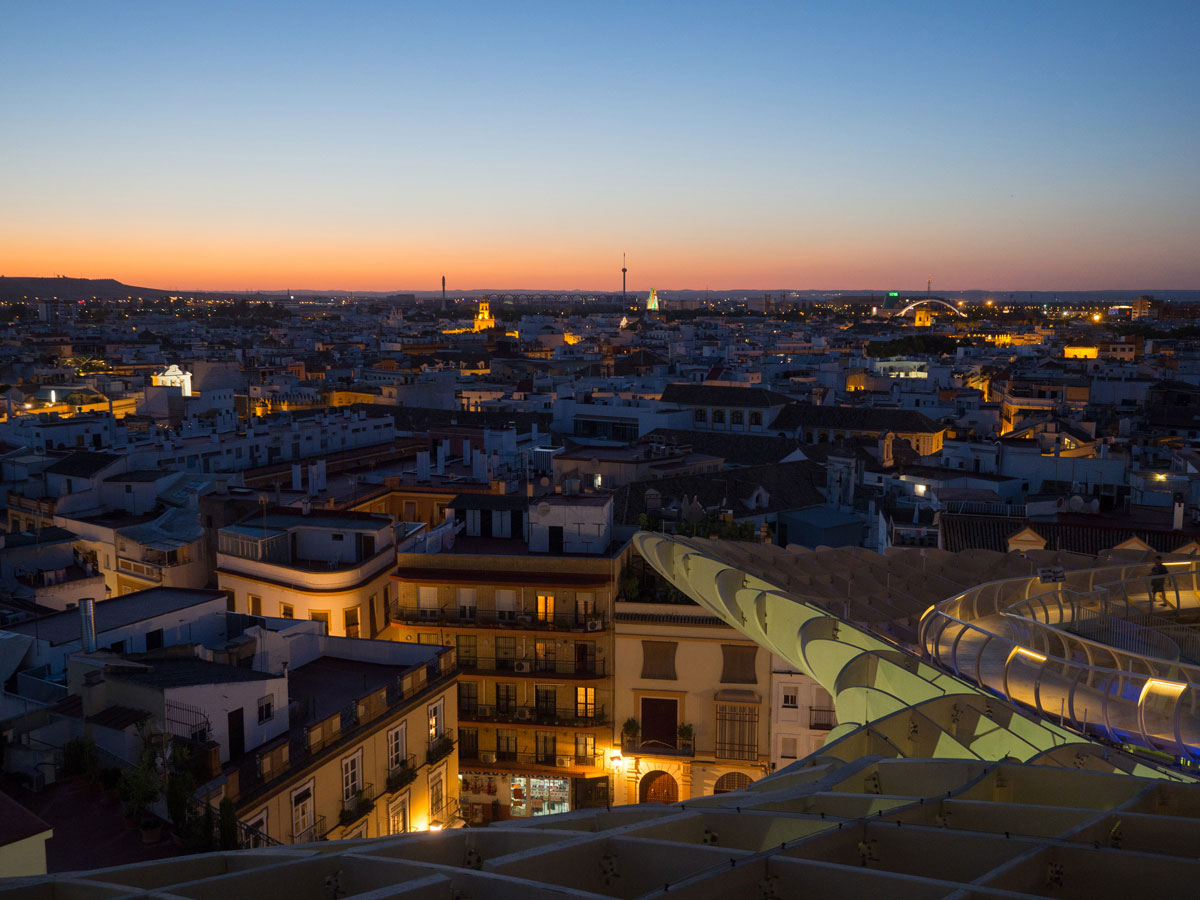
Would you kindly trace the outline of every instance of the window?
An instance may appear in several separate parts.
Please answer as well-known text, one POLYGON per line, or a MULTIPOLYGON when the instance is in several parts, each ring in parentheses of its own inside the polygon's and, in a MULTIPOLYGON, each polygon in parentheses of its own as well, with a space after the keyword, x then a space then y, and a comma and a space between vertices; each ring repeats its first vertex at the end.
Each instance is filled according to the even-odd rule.
POLYGON ((536 759, 537 763, 545 765, 554 765, 557 751, 556 735, 552 732, 537 732, 535 740, 536 754, 536 759))
POLYGON ((356 638, 360 636, 359 619, 359 608, 356 606, 345 609, 343 613, 345 633, 345 637, 356 638))
POLYGON ((496 661, 496 668, 499 670, 512 670, 514 667, 514 663, 516 655, 516 637, 508 636, 495 637, 496 661))
POLYGON ((725 409, 713 409, 712 420, 713 424, 725 424, 725 409))
POLYGON ((478 665, 477 648, 477 637, 473 635, 457 635, 456 640, 456 655, 459 666, 465 668, 474 668, 478 665))
POLYGON ((164 636, 163 629, 159 628, 148 632, 146 636, 146 648, 147 652, 162 649, 164 636))
POLYGON ((437 590, 436 586, 418 586, 418 598, 419 616, 422 618, 436 618, 437 614, 438 606, 437 590))
POLYGON ((344 541, 344 534, 340 533, 333 533, 331 536, 331 540, 334 542, 340 542, 344 541))
POLYGON ((696 409, 694 412, 694 423, 704 424, 707 420, 707 410, 703 409, 696 409))
POLYGON ((717 723, 716 756, 720 758, 747 760, 757 759, 758 709, 755 705, 736 703, 717 703, 717 723))
POLYGON ((555 596, 552 594, 537 594, 537 617, 538 621, 548 623, 553 621, 554 617, 555 596))
POLYGON ((478 759, 478 728, 459 728, 459 737, 458 754, 460 759, 478 759))
POLYGON ((746 773, 736 772, 732 772, 721 776, 717 780, 714 786, 714 795, 734 791, 742 790, 748 787, 752 781, 746 773))
POLYGON ((498 759, 511 761, 516 759, 517 753, 517 741, 515 729, 498 729, 496 732, 496 751, 498 759))
POLYGON ((429 782, 429 801, 431 824, 434 824, 432 820, 436 817, 441 815, 445 803, 444 794, 444 778, 443 773, 440 769, 438 772, 430 775, 429 782))
POLYGON ((250 615, 258 616, 262 616, 262 600, 260 596, 252 595, 248 595, 248 606, 250 615))
POLYGON ((294 606, 290 604, 282 603, 280 605, 280 618, 294 619, 294 606))
POLYGON ((431 741, 443 737, 445 732, 444 700, 439 700, 427 707, 428 719, 428 736, 431 741))
POLYGON ((733 410, 730 414, 730 420, 732 425, 744 425, 744 410, 733 410))
POLYGON ((306 785, 292 793, 293 821, 292 843, 305 843, 319 839, 322 835, 315 834, 312 829, 315 824, 315 807, 313 793, 313 782, 309 781, 306 785))
POLYGON ((784 686, 782 694, 782 706, 785 708, 798 708, 798 689, 794 686, 784 686))
POLYGON ((763 415, 761 411, 752 411, 750 414, 750 422, 751 426, 762 426, 763 422, 763 415))
POLYGON ((535 642, 535 670, 541 672, 552 672, 556 670, 556 641, 538 638, 535 642))
POLYGON ((258 723, 262 724, 272 719, 274 714, 274 699, 273 695, 268 695, 258 699, 258 723))
POLYGON ((793 759, 797 758, 797 739, 793 737, 785 737, 781 739, 781 758, 793 759))
POLYGON ((474 588, 458 588, 457 593, 459 619, 474 620, 476 613, 476 592, 474 588))
POLYGON ((595 738, 594 734, 581 732, 575 734, 575 761, 577 765, 594 765, 595 751, 595 738))
POLYGON ((643 662, 641 678, 648 679, 676 680, 675 657, 677 646, 675 642, 652 641, 642 640, 643 662))
POLYGON ((495 604, 498 621, 514 621, 516 613, 516 591, 512 589, 497 589, 495 593, 495 604))
POLYGON ((360 751, 342 760, 342 797, 344 803, 354 800, 362 788, 362 753, 360 751))
POLYGON ((583 687, 581 686, 576 688, 576 717, 581 718, 594 718, 596 714, 595 699, 595 688, 591 687, 583 687))
POLYGON ((498 714, 510 714, 515 710, 516 704, 516 685, 512 683, 498 683, 496 686, 496 710, 498 714))
POLYGON ((758 647, 754 646, 722 644, 723 666, 721 678, 721 683, 756 684, 755 662, 758 647))
POLYGON ((576 604, 576 614, 577 624, 582 624, 595 615, 596 611, 596 604, 594 592, 576 592, 575 598, 576 604))
POLYGON ((388 826, 389 834, 398 834, 407 833, 409 826, 409 798, 407 794, 393 800, 388 806, 388 826))
POLYGON ((325 627, 325 632, 327 635, 330 618, 328 611, 312 611, 309 618, 313 621, 322 623, 325 627))
POLYGON ((389 771, 393 771, 405 765, 407 756, 406 723, 402 723, 396 727, 390 730, 387 735, 388 761, 389 771))
POLYGON ((477 682, 469 681, 459 681, 458 686, 458 710, 460 716, 471 716, 477 714, 478 700, 478 692, 479 686, 477 682))
POLYGON ((538 685, 535 689, 535 700, 537 717, 542 720, 555 718, 557 712, 556 706, 557 700, 556 688, 552 686, 538 685))

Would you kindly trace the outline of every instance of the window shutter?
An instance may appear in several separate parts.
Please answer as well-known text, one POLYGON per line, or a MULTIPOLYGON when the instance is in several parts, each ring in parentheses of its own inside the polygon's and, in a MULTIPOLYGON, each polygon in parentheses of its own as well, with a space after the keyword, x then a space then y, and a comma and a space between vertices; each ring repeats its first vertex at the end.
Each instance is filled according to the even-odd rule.
POLYGON ((677 678, 675 667, 675 655, 677 646, 676 642, 668 642, 643 640, 643 665, 641 675, 643 679, 675 680, 677 678))
POLYGON ((722 648, 723 658, 722 683, 757 684, 755 669, 755 663, 758 646, 733 645, 723 644, 722 648))

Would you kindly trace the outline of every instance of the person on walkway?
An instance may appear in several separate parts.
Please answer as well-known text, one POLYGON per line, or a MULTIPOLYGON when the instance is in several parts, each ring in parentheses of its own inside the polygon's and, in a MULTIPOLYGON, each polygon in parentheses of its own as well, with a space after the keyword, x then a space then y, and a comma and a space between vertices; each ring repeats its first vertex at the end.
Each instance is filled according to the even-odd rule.
POLYGON ((1150 571, 1152 577, 1150 598, 1153 603, 1155 597, 1162 596, 1161 602, 1163 606, 1169 606, 1167 599, 1165 588, 1165 578, 1167 571, 1161 556, 1155 556, 1153 565, 1150 571))

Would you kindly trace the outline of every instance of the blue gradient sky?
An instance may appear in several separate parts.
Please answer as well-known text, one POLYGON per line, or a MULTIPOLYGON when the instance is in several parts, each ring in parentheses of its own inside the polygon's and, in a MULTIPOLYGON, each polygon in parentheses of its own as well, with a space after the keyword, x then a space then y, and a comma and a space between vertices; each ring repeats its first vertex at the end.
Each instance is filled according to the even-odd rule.
POLYGON ((177 288, 315 287, 433 289, 444 272, 451 287, 620 288, 620 252, 629 252, 630 287, 922 287, 929 274, 941 289, 1200 288, 1200 3, 1006 3, 219 4, 6 2, 0 9, 0 274, 76 274, 177 288))

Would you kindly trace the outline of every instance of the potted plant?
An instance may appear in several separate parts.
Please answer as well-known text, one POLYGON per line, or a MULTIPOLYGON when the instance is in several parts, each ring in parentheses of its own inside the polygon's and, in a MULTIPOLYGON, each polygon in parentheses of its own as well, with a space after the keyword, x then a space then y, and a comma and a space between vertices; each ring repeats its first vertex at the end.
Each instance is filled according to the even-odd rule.
POLYGON ((136 767, 128 768, 121 773, 118 784, 119 795, 126 804, 126 821, 136 828, 146 815, 150 806, 157 800, 162 791, 162 782, 150 764, 144 762, 136 767))
POLYGON ((624 743, 628 745, 635 745, 640 731, 640 723, 636 718, 631 717, 626 720, 622 726, 621 733, 624 743))
POLYGON ((694 736, 694 729, 692 724, 688 723, 681 723, 677 729, 677 735, 682 749, 690 748, 692 744, 694 736))

